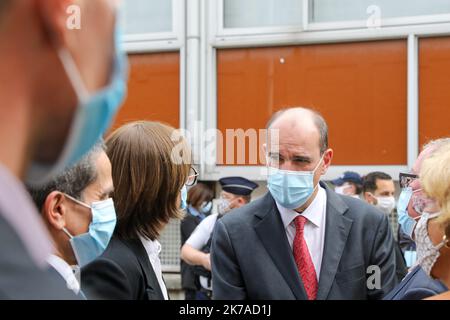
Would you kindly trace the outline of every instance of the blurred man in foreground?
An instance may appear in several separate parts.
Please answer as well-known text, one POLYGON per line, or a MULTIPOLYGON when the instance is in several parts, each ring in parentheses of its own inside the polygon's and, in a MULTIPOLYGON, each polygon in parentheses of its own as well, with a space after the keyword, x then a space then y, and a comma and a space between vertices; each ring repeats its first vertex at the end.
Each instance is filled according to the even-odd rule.
POLYGON ((46 229, 22 182, 37 186, 41 185, 78 160, 95 144, 110 124, 125 95, 126 87, 126 58, 119 50, 115 39, 117 6, 117 0, 1 0, 0 5, 0 142, 0 299, 70 299, 76 297, 57 276, 51 275, 47 269, 47 259, 53 251, 46 229), (71 17, 67 13, 70 5, 76 5, 82 15, 80 29, 71 29, 68 22, 71 17))

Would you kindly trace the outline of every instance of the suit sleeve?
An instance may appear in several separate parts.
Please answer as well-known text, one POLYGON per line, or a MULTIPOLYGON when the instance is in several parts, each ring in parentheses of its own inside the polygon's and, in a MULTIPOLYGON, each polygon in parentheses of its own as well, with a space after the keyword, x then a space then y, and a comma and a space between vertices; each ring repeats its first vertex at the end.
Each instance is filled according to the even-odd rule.
POLYGON ((130 284, 124 271, 114 262, 110 260, 101 258, 95 260, 82 269, 81 274, 81 289, 89 300, 128 300, 133 299, 130 284))
POLYGON ((397 271, 396 262, 396 256, 392 231, 387 216, 385 214, 377 226, 377 232, 375 233, 374 242, 372 248, 370 265, 378 267, 381 272, 380 275, 380 281, 381 287, 372 290, 368 290, 368 298, 372 300, 380 300, 387 294, 394 289, 398 282, 396 271, 397 271))
POLYGON ((218 300, 243 300, 247 298, 247 296, 239 266, 236 260, 236 256, 227 229, 223 222, 220 219, 216 224, 213 235, 211 251, 212 273, 213 299, 218 300))

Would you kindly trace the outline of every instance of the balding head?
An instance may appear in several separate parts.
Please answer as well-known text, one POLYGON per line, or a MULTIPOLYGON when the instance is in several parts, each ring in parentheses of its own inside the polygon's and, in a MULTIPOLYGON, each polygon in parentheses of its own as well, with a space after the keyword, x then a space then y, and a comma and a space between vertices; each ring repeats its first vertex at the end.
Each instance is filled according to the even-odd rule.
MULTIPOLYGON (((328 129, 326 123, 321 115, 314 111, 304 108, 290 108, 276 113, 268 123, 268 140, 265 146, 267 155, 268 167, 283 170, 287 172, 305 172, 312 173, 313 177, 313 185, 317 186, 321 178, 327 171, 331 163, 334 151, 328 148, 328 129)), ((318 187, 306 202, 306 203, 296 210, 300 213, 311 204, 318 192, 318 187)))
POLYGON ((328 149, 328 126, 321 114, 313 110, 301 107, 294 108, 282 109, 273 115, 267 124, 267 129, 274 129, 287 130, 302 126, 304 130, 317 131, 319 137, 318 141, 321 155, 328 149))

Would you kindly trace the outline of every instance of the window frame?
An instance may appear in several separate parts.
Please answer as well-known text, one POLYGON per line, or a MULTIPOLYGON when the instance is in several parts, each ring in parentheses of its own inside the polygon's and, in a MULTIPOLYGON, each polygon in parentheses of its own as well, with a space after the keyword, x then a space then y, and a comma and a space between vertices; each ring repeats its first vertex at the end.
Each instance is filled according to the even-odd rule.
MULTIPOLYGON (((187 92, 188 63, 187 58, 187 17, 190 13, 184 0, 173 0, 176 13, 173 23, 177 24, 172 34, 146 34, 135 37, 127 37, 124 42, 125 48, 129 53, 146 53, 170 51, 180 51, 180 127, 190 129, 192 119, 199 121, 201 130, 213 129, 217 128, 217 50, 228 48, 266 47, 273 46, 317 44, 344 42, 401 39, 408 41, 407 92, 408 97, 407 130, 407 164, 400 166, 332 166, 323 179, 327 180, 338 176, 347 170, 354 170, 363 173, 370 169, 384 171, 394 176, 412 166, 419 152, 419 119, 418 42, 420 38, 443 36, 450 36, 450 17, 422 16, 418 19, 414 18, 395 18, 382 24, 381 29, 369 29, 365 25, 346 22, 338 26, 333 23, 320 24, 316 23, 309 23, 309 0, 303 0, 303 18, 301 27, 238 28, 227 30, 223 28, 223 7, 219 11, 222 0, 195 0, 194 5, 200 7, 199 14, 200 23, 199 38, 200 46, 198 52, 198 83, 191 85, 198 90, 198 98, 188 103, 187 92), (198 107, 195 111, 187 108, 195 102, 198 107), (329 30, 335 27, 340 29, 329 30)), ((199 147, 200 171, 200 180, 217 180, 223 176, 244 174, 254 180, 265 180, 261 175, 262 166, 248 167, 232 167, 209 165, 204 162, 204 153, 207 147, 203 141, 192 141, 199 147)))
POLYGON ((142 52, 170 51, 180 49, 183 44, 183 36, 185 16, 185 5, 183 0, 172 0, 172 31, 167 31, 137 34, 123 34, 125 49, 135 53, 142 52))
MULTIPOLYGON (((442 19, 429 19, 429 17, 418 19, 391 19, 389 27, 384 23, 380 29, 370 29, 365 26, 357 28, 351 25, 337 30, 327 30, 332 24, 319 26, 309 23, 309 10, 304 11, 302 31, 296 33, 284 27, 284 33, 280 33, 280 28, 262 28, 264 32, 250 34, 255 30, 246 30, 239 34, 239 28, 227 33, 223 29, 223 18, 219 19, 218 15, 223 17, 223 9, 218 11, 218 4, 223 3, 223 0, 216 0, 203 5, 207 7, 206 13, 210 16, 202 17, 207 21, 209 29, 206 57, 203 62, 207 71, 206 78, 205 102, 202 103, 202 109, 205 113, 200 115, 201 120, 205 122, 204 129, 217 128, 217 50, 231 48, 265 47, 289 45, 323 44, 327 43, 401 39, 407 40, 407 162, 403 165, 375 166, 331 166, 323 178, 325 180, 330 180, 348 170, 352 170, 364 174, 374 171, 382 171, 395 176, 411 167, 419 154, 419 101, 418 97, 419 91, 418 70, 419 66, 418 53, 418 42, 420 38, 435 36, 450 36, 450 14, 448 22, 442 22, 442 19), (321 27, 315 31, 313 27, 321 27)), ((265 181, 264 166, 224 166, 202 163, 200 170, 200 178, 204 180, 217 180, 225 176, 242 175, 257 181, 265 181)), ((309 8, 309 0, 303 0, 304 8, 309 8)), ((202 151, 206 149, 206 143, 199 142, 202 146, 202 151)))
POLYGON ((258 34, 261 35, 265 35, 281 33, 295 33, 302 32, 304 27, 303 21, 306 17, 304 13, 306 1, 302 0, 302 12, 301 23, 298 25, 276 26, 262 27, 255 27, 227 28, 225 26, 225 15, 224 4, 225 0, 213 0, 212 2, 216 9, 215 11, 217 15, 217 35, 220 36, 252 35, 258 34))
MULTIPOLYGON (((213 11, 216 17, 216 33, 217 37, 228 37, 239 36, 260 35, 265 36, 279 34, 285 34, 298 33, 312 31, 330 31, 360 29, 367 29, 366 20, 351 20, 343 21, 315 22, 311 21, 312 15, 312 0, 302 0, 302 16, 301 23, 297 26, 256 27, 248 28, 225 28, 224 17, 224 0, 213 0, 211 5, 215 8, 213 11)), ((450 13, 446 14, 425 15, 415 16, 397 17, 382 19, 382 27, 397 27, 428 24, 450 23, 450 13)))

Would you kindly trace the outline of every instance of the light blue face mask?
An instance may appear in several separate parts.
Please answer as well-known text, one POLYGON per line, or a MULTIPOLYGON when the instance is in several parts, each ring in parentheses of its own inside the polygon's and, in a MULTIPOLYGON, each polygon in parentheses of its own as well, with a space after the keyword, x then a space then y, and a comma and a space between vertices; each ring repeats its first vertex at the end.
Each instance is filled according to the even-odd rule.
POLYGON ((313 171, 289 171, 277 169, 269 167, 268 187, 271 194, 278 204, 288 209, 297 209, 301 207, 306 203, 313 193, 317 186, 314 186, 314 175, 323 160, 323 156, 313 171))
POLYGON ((208 202, 203 204, 201 208, 201 212, 204 214, 209 214, 211 212, 212 208, 212 201, 210 201, 208 202))
POLYGON ((90 263, 102 254, 108 245, 115 228, 117 219, 113 200, 111 198, 107 200, 93 203, 89 206, 67 195, 66 196, 70 199, 78 204, 91 209, 92 217, 92 222, 90 223, 88 233, 75 236, 69 233, 67 229, 62 229, 69 237, 72 248, 79 266, 82 267, 90 263))
POLYGON ((183 211, 184 210, 187 208, 187 197, 188 193, 187 192, 187 188, 185 184, 181 190, 181 203, 180 207, 183 211))
POLYGON ((414 229, 417 223, 416 220, 409 216, 407 209, 412 196, 413 192, 412 188, 408 187, 403 189, 401 193, 397 204, 398 222, 401 226, 403 232, 411 238, 412 238, 414 229))
POLYGON ((120 33, 117 29, 115 37, 115 52, 110 83, 103 89, 93 94, 89 93, 84 84, 79 71, 71 55, 68 50, 64 48, 59 50, 58 54, 62 64, 78 98, 78 106, 72 123, 72 127, 64 148, 58 160, 53 164, 49 164, 33 163, 30 168, 27 174, 27 183, 33 186, 39 186, 44 184, 64 169, 74 164, 86 154, 97 142, 111 125, 118 110, 125 98, 127 90, 128 64, 127 57, 120 47, 120 33))

